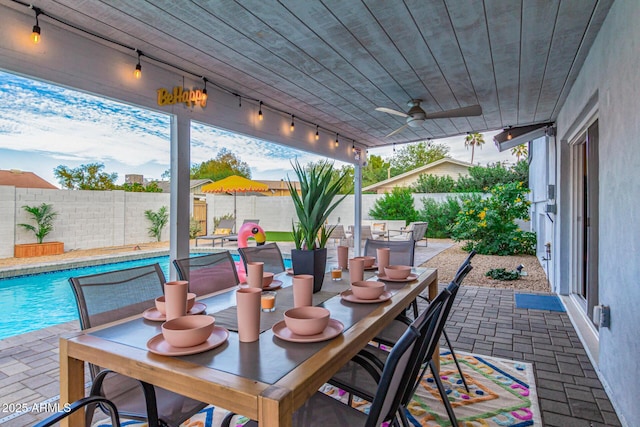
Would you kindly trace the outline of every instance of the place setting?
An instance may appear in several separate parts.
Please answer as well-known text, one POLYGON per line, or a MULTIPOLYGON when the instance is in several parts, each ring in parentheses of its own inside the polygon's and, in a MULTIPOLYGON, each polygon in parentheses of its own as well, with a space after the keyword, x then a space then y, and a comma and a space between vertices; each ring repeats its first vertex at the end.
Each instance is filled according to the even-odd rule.
POLYGON ((195 294, 187 292, 189 283, 185 281, 175 281, 165 283, 165 295, 156 299, 156 309, 165 311, 166 320, 161 327, 162 332, 150 339, 147 343, 147 348, 151 353, 167 356, 179 356, 200 353, 218 347, 227 341, 229 334, 228 330, 215 324, 215 317, 206 315, 188 315, 191 303, 191 311, 195 306, 195 294))
POLYGON ((384 267, 384 274, 378 274, 377 279, 382 281, 395 282, 408 282, 416 280, 419 275, 411 273, 412 267, 408 266, 396 265, 391 265, 384 267))
POLYGON ((325 308, 312 305, 313 297, 313 276, 309 275, 299 275, 294 277, 292 282, 294 302, 294 308, 288 310, 284 312, 284 319, 276 323, 272 328, 274 335, 280 339, 291 342, 306 343, 311 343, 325 341, 336 337, 341 334, 344 329, 344 325, 339 321, 330 317, 330 311, 325 308))
MULTIPOLYGON (((149 321, 163 322, 167 320, 166 311, 165 296, 161 296, 155 299, 155 306, 148 309, 143 312, 143 317, 149 321)), ((186 315, 199 315, 205 312, 207 306, 203 303, 195 301, 196 295, 195 293, 187 293, 187 308, 186 315)))
POLYGON ((341 298, 346 301, 354 303, 362 303, 367 304, 384 302, 390 299, 392 295, 391 292, 387 291, 384 282, 376 281, 358 281, 351 283, 351 288, 340 293, 341 298))

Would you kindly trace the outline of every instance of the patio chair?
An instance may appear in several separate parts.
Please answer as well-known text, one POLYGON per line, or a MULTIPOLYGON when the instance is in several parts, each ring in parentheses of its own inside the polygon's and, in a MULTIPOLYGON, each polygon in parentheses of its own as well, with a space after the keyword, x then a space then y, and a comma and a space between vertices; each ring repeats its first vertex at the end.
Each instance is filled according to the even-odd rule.
POLYGON ((266 272, 271 272, 275 274, 280 273, 285 271, 284 263, 280 249, 276 243, 269 243, 261 246, 238 248, 241 257, 246 271, 247 271, 247 262, 264 262, 263 270, 266 272))
POLYGON ((385 239, 387 232, 386 227, 386 223, 373 223, 371 226, 372 233, 375 239, 385 239))
POLYGON ((189 282, 189 291, 194 293, 198 296, 204 295, 233 287, 239 284, 239 280, 235 263, 229 251, 225 251, 216 253, 179 259, 173 261, 175 267, 181 280, 185 280, 189 282))
POLYGON ((377 256, 377 249, 382 248, 390 248, 390 257, 389 261, 390 265, 405 265, 414 266, 415 252, 415 243, 412 239, 400 241, 389 241, 368 239, 365 241, 364 252, 364 256, 377 256))
MULTIPOLYGON (((101 396, 89 396, 74 402, 64 409, 50 416, 34 425, 33 427, 49 427, 60 424, 61 421, 77 411, 86 407, 87 412, 93 414, 95 407, 98 403, 109 408, 110 419, 112 427, 119 427, 121 426, 117 409, 113 402, 101 396)), ((90 427, 92 424, 85 424, 85 427, 90 427)))
MULTIPOLYGON (((360 238, 361 242, 363 240, 370 239, 374 239, 374 237, 372 233, 371 226, 366 225, 362 225, 364 226, 361 226, 360 238)), ((353 240, 355 236, 354 230, 354 226, 351 224, 348 228, 348 234, 350 235, 349 240, 349 245, 354 247, 353 240)))
POLYGON ((342 245, 344 240, 348 241, 348 237, 346 233, 345 234, 344 226, 340 224, 333 226, 328 226, 330 227, 334 227, 328 238, 333 239, 334 243, 335 247, 337 242, 338 245, 342 245))
MULTIPOLYGON (((69 279, 76 301, 82 330, 94 327, 142 313, 146 309, 154 306, 156 297, 162 296, 165 277, 158 263, 144 266, 79 277, 73 277, 69 279)), ((89 396, 102 396, 112 401, 119 409, 119 414, 125 418, 148 421, 149 426, 158 426, 162 423, 171 426, 177 426, 206 406, 206 404, 112 371, 89 364, 90 375, 93 381, 89 396)), ((98 403, 99 407, 109 415, 109 407, 98 403)))
MULTIPOLYGON (((446 319, 445 308, 450 304, 451 294, 448 289, 443 289, 434 300, 410 325, 405 327, 402 336, 410 329, 414 329, 421 333, 416 345, 416 357, 414 365, 410 369, 408 383, 400 398, 401 407, 408 405, 424 374, 423 364, 428 363, 439 339, 441 331, 439 327, 446 319)), ((354 395, 371 402, 380 387, 380 375, 388 362, 389 352, 374 346, 367 345, 357 356, 342 367, 331 379, 329 383, 349 393, 349 402, 354 395)), ((440 393, 445 405, 450 406, 443 388, 440 393)), ((398 414, 405 425, 409 425, 401 410, 398 414)), ((452 411, 450 418, 453 425, 458 425, 452 411)), ((435 381, 441 386, 439 376, 435 381)))
POLYGON ((397 234, 393 235, 389 234, 389 240, 397 241, 413 239, 416 243, 425 238, 425 247, 428 246, 428 242, 426 238, 426 234, 428 229, 428 222, 412 222, 406 227, 400 230, 390 230, 389 233, 394 232, 397 234))
MULTIPOLYGON (((411 377, 416 365, 419 333, 412 325, 406 331, 396 345, 389 354, 381 374, 375 395, 372 399, 368 414, 344 404, 332 397, 320 392, 315 393, 294 413, 292 425, 305 427, 326 426, 374 427, 379 426, 386 421, 393 421, 397 415, 406 389, 412 385, 411 377)), ((222 422, 222 426, 226 427, 230 426, 231 416, 227 416, 222 422)), ((250 421, 244 426, 257 427, 256 421, 250 421)))
POLYGON ((198 240, 212 240, 212 246, 216 247, 215 246, 216 241, 220 241, 222 246, 223 239, 227 238, 232 235, 232 232, 234 232, 235 224, 235 220, 231 219, 221 219, 218 225, 215 229, 213 235, 199 236, 195 237, 196 248, 198 245, 198 240))

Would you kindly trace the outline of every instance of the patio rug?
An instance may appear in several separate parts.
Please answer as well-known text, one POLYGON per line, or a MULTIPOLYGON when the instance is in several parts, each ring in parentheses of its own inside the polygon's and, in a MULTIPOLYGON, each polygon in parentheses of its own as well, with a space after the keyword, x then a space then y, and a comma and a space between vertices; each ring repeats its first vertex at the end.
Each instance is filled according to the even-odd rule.
MULTIPOLYGON (((466 392, 449 351, 441 353, 441 377, 459 423, 464 426, 509 427, 542 426, 532 365, 527 363, 473 354, 458 353, 458 358, 471 392, 466 392)), ((429 426, 451 426, 448 417, 440 399, 435 383, 430 375, 426 375, 409 406, 408 420, 416 427, 429 426)), ((226 414, 225 410, 208 407, 184 423, 180 427, 217 427, 226 414)), ((322 391, 336 398, 346 402, 348 396, 331 386, 325 385, 322 391)), ((367 413, 369 402, 354 399, 354 406, 367 413)), ((242 426, 248 420, 238 415, 230 425, 234 427, 242 426)), ((123 421, 123 426, 144 427, 146 423, 123 421)), ((107 421, 95 423, 93 427, 107 427, 111 424, 107 421)))
POLYGON ((516 308, 527 309, 545 310, 562 312, 566 311, 558 296, 554 295, 526 294, 519 293, 515 294, 515 300, 516 308))

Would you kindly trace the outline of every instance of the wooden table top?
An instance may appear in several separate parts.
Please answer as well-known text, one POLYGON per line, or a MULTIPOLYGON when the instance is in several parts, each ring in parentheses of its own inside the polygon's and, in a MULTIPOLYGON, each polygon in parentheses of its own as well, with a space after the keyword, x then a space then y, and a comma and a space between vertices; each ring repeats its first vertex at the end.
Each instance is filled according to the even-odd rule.
MULTIPOLYGON (((387 288, 393 295, 389 301, 373 304, 357 304, 344 301, 338 293, 350 288, 348 273, 343 275, 343 281, 331 281, 329 273, 321 290, 337 294, 320 304, 330 310, 332 318, 344 324, 344 332, 332 340, 315 343, 295 343, 282 340, 269 329, 262 333, 258 341, 251 343, 240 343, 236 332, 231 332, 226 343, 214 349, 190 356, 170 357, 150 353, 145 346, 148 340, 161 333, 160 322, 149 321, 138 316, 60 339, 61 372, 61 402, 75 401, 84 395, 84 388, 77 378, 83 378, 84 361, 98 365, 202 401, 221 407, 257 420, 264 426, 290 426, 293 411, 300 406, 345 363, 370 341, 382 328, 393 320, 423 290, 429 285, 430 296, 437 292, 437 272, 433 269, 415 268, 418 279, 409 283, 387 283, 387 288)), ((198 299, 207 305, 207 314, 213 315, 235 304, 235 287, 228 291, 198 299)), ((291 277, 283 273, 275 278, 283 282, 282 294, 290 292, 291 277)), ((276 322, 282 317, 282 310, 271 313, 261 313, 261 316, 274 316, 276 322)))

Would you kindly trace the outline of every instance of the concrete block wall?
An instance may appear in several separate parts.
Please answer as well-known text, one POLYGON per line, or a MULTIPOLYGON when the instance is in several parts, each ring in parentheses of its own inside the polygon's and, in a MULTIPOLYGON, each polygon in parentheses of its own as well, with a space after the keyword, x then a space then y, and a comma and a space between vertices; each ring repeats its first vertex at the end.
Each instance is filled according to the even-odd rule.
MULTIPOLYGON (((32 206, 44 203, 51 204, 58 215, 54 223, 53 231, 46 237, 44 241, 62 241, 65 245, 65 251, 77 249, 85 249, 143 243, 153 241, 147 230, 150 224, 143 212, 148 209, 156 211, 163 206, 169 207, 169 194, 159 193, 126 193, 122 191, 87 191, 36 189, 26 189, 0 185, 0 258, 13 257, 14 244, 31 243, 36 242, 34 234, 16 225, 22 223, 32 223, 31 216, 21 207, 27 205, 32 206)), ((162 233, 162 240, 169 240, 169 226, 162 233)))

